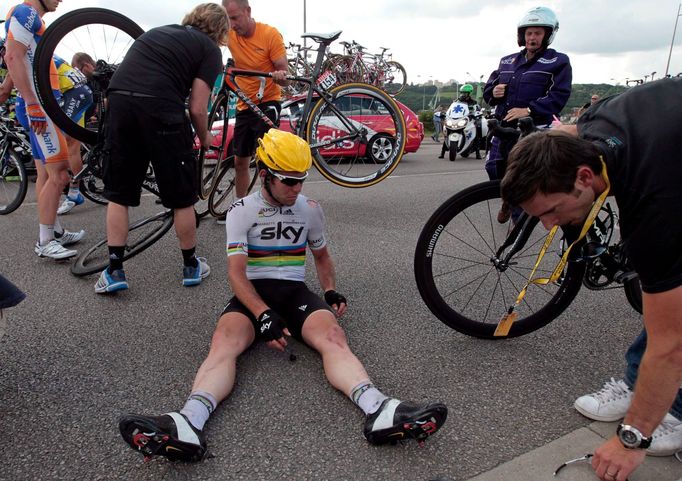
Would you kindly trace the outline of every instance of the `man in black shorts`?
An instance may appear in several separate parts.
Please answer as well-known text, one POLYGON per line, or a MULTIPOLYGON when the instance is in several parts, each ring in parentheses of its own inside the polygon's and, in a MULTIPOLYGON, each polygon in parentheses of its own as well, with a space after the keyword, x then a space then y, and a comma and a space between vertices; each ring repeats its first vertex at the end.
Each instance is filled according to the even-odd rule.
MULTIPOLYGON (((281 92, 279 85, 286 85, 285 77, 288 73, 286 50, 282 36, 275 27, 255 21, 251 16, 251 10, 248 0, 223 0, 223 5, 227 11, 230 23, 230 31, 228 35, 228 46, 236 68, 259 71, 272 72, 272 78, 267 78, 261 92, 260 79, 255 77, 242 77, 238 79, 239 88, 272 120, 275 125, 279 125, 279 119, 281 92)), ((257 139, 261 138, 270 127, 248 108, 246 104, 239 100, 237 107, 233 143, 235 158, 235 194, 238 199, 246 196, 249 183, 249 164, 255 151, 257 139)))
POLYGON ((227 212, 227 247, 229 264, 228 275, 234 295, 227 304, 218 322, 208 355, 197 372, 191 392, 182 410, 158 416, 125 415, 119 420, 119 427, 123 438, 131 447, 147 456, 161 455, 178 460, 199 461, 206 453, 206 444, 202 430, 211 413, 232 391, 236 375, 236 359, 256 340, 264 341, 271 348, 284 353, 289 334, 321 354, 326 377, 334 387, 345 394, 365 412, 364 436, 371 444, 382 444, 405 438, 424 439, 439 430, 448 415, 446 406, 439 403, 408 403, 386 396, 373 385, 363 366, 348 346, 345 335, 336 318, 346 311, 346 299, 336 291, 334 264, 327 246, 322 209, 317 202, 300 194, 303 182, 312 163, 310 148, 304 140, 293 134, 271 129, 260 141, 256 154, 262 186, 260 190, 234 203, 227 212), (325 300, 309 290, 305 282, 306 247, 310 248, 325 300))
POLYGON ((196 220, 193 206, 197 200, 198 175, 193 145, 194 129, 203 146, 208 147, 212 139, 207 127, 207 106, 211 89, 222 67, 219 45, 225 45, 228 28, 227 14, 222 6, 211 3, 197 5, 183 20, 182 25, 170 25, 151 29, 136 40, 112 78, 108 92, 108 114, 105 148, 108 152, 103 166, 104 194, 109 201, 107 212, 107 232, 110 257, 110 265, 101 275, 95 286, 95 292, 103 294, 129 288, 123 269, 123 258, 128 232, 128 206, 139 206, 142 185, 151 161, 163 205, 174 210, 175 227, 183 257, 183 286, 195 286, 209 275, 210 269, 205 259, 196 257, 196 220), (189 96, 190 123, 185 113, 185 99, 189 96))
POLYGON ((584 416, 603 421, 613 421, 624 418, 615 435, 595 451, 592 465, 600 479, 624 481, 639 465, 647 454, 670 455, 682 449, 682 255, 682 157, 680 153, 682 134, 682 79, 664 79, 633 88, 620 95, 604 99, 592 106, 580 118, 577 125, 560 127, 560 131, 533 134, 520 141, 511 152, 500 190, 504 200, 539 218, 546 228, 556 225, 582 225, 593 205, 598 206, 607 192, 615 196, 619 208, 620 230, 628 257, 640 278, 643 294, 644 330, 626 353, 627 367, 624 380, 608 382, 602 391, 579 398, 574 405, 584 416))

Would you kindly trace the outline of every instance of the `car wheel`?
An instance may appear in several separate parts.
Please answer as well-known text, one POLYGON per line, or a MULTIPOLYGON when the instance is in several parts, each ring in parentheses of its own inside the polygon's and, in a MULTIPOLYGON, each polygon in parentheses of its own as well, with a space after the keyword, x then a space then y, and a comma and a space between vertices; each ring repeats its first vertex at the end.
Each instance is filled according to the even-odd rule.
POLYGON ((386 134, 376 134, 370 141, 368 145, 368 157, 376 163, 378 164, 385 163, 392 155, 394 148, 394 139, 390 136, 386 134))

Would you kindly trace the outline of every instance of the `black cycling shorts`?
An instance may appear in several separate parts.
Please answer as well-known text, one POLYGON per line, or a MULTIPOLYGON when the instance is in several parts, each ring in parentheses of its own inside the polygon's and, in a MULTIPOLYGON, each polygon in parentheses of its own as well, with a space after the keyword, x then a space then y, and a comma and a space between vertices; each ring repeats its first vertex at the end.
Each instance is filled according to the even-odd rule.
POLYGON ((136 206, 140 204, 141 188, 151 163, 162 202, 165 207, 175 209, 193 206, 198 199, 198 173, 191 125, 183 107, 172 102, 158 98, 138 97, 113 92, 108 96, 107 125, 103 165, 104 195, 110 201, 127 206, 136 206))
MULTIPOLYGON (((324 309, 335 314, 330 306, 321 298, 310 290, 304 282, 273 279, 257 279, 251 281, 255 288, 257 293, 270 308, 278 313, 285 321, 292 336, 301 342, 305 342, 302 337, 302 327, 309 315, 316 311, 324 309)), ((226 305, 221 315, 232 312, 238 312, 247 316, 250 320, 256 333, 256 339, 260 339, 260 334, 255 317, 234 295, 226 305)))
MULTIPOLYGON (((248 109, 237 111, 235 119, 235 123, 233 144, 234 154, 240 157, 249 157, 253 155, 257 146, 257 139, 262 138, 265 133, 270 129, 270 126, 260 119, 254 112, 248 109)), ((279 127, 279 116, 281 108, 280 102, 276 101, 269 101, 257 105, 275 125, 279 127)))

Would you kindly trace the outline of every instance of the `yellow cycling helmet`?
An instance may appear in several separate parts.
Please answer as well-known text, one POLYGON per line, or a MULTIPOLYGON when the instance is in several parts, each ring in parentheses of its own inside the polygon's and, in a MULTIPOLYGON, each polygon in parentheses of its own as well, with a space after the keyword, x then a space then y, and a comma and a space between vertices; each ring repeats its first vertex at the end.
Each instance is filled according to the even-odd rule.
POLYGON ((263 163, 267 168, 277 171, 300 172, 306 172, 312 166, 312 157, 310 147, 306 141, 294 134, 276 129, 270 129, 258 142, 259 146, 256 150, 256 155, 259 161, 263 163))

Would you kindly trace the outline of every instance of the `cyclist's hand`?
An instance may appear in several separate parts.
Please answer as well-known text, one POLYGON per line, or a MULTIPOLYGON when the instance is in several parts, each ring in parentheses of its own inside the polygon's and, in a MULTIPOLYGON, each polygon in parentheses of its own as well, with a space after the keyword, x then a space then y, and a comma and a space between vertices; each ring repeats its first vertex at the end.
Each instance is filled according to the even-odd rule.
POLYGON ((41 135, 45 133, 47 129, 47 117, 45 113, 39 104, 29 104, 26 106, 26 110, 31 127, 37 135, 41 135))
POLYGON ((282 317, 272 309, 268 309, 259 315, 257 319, 258 330, 261 338, 267 342, 268 347, 283 352, 287 344, 287 342, 284 335, 291 336, 282 317))
POLYGON ((346 297, 334 290, 329 290, 324 293, 324 298, 328 305, 330 305, 336 312, 337 316, 341 316, 346 310, 347 306, 347 302, 346 297))
POLYGON ((210 131, 206 131, 206 135, 204 139, 203 138, 201 143, 203 148, 205 149, 209 149, 213 143, 214 138, 210 131))

